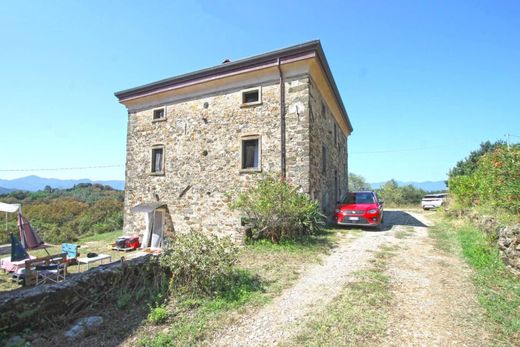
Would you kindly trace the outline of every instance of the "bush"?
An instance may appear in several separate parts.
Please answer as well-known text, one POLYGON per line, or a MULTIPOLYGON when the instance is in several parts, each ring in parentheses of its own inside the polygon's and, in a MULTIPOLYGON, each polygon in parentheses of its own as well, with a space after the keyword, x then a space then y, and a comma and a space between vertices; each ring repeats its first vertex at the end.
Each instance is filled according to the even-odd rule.
POLYGON ((231 208, 239 210, 245 215, 249 229, 248 238, 254 240, 266 238, 276 243, 283 239, 292 239, 320 232, 325 224, 325 217, 320 211, 318 202, 313 200, 306 194, 298 192, 296 187, 283 180, 272 177, 264 177, 256 185, 245 192, 240 194, 236 200, 231 203, 231 208))
POLYGON ((233 267, 238 259, 238 249, 229 238, 219 238, 213 235, 207 235, 200 233, 191 233, 189 234, 179 235, 169 242, 159 259, 160 265, 169 269, 172 275, 170 285, 171 289, 175 289, 182 293, 190 293, 195 295, 210 296, 216 295, 223 278, 229 276, 233 271, 233 267))
POLYGON ((462 207, 470 207, 475 205, 494 208, 499 208, 514 214, 520 214, 520 146, 512 146, 510 149, 505 146, 501 146, 488 153, 481 155, 476 168, 471 174, 451 177, 449 181, 449 188, 455 199, 462 207))

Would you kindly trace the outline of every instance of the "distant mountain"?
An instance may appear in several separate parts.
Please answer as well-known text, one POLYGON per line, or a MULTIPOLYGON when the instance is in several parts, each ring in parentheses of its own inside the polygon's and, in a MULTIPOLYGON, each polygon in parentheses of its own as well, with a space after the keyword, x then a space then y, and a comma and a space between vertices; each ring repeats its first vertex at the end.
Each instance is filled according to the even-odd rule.
MULTIPOLYGON (((411 185, 417 188, 422 189, 428 192, 431 191, 438 191, 447 190, 447 185, 446 187, 445 181, 436 181, 414 182, 410 182, 396 181, 399 186, 411 185)), ((378 182, 376 183, 370 183, 372 189, 378 189, 387 182, 378 182)))
POLYGON ((12 189, 8 189, 3 187, 0 187, 0 194, 5 194, 9 193, 13 191, 12 189))
MULTIPOLYGON (((124 181, 120 180, 107 180, 105 181, 101 180, 93 181, 89 179, 66 180, 51 178, 44 178, 32 175, 25 177, 9 180, 0 179, 0 185, 3 189, 14 190, 19 190, 34 191, 43 190, 47 186, 63 189, 71 188, 75 185, 81 183, 97 183, 110 186, 115 189, 122 190, 124 189, 124 181)), ((0 187, 0 192, 2 194, 1 188, 0 187)))

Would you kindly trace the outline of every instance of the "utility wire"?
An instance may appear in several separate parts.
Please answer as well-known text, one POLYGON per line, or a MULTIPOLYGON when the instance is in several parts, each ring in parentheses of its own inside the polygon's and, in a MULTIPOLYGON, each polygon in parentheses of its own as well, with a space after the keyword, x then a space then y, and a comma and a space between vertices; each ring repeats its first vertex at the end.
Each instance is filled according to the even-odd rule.
POLYGON ((20 172, 41 171, 49 171, 70 170, 74 170, 95 169, 108 168, 125 167, 123 166, 125 165, 122 164, 118 165, 107 165, 91 166, 75 167, 71 167, 49 168, 38 168, 16 169, 0 169, 0 172, 20 172))

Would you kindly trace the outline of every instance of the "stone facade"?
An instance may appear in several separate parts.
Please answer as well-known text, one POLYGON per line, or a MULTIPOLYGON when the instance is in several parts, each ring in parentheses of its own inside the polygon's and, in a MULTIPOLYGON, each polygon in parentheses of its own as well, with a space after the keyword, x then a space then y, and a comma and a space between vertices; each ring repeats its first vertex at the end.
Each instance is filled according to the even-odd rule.
MULTIPOLYGON (((124 229, 126 233, 143 233, 146 227, 146 214, 132 212, 132 207, 142 203, 157 201, 165 204, 166 212, 165 234, 199 231, 242 238, 240 212, 230 210, 229 203, 233 196, 249 187, 265 173, 281 174, 281 87, 278 72, 270 64, 265 73, 245 74, 234 80, 214 86, 214 80, 210 80, 195 92, 168 96, 169 90, 159 93, 160 97, 138 96, 124 104, 128 107, 128 124, 124 229), (260 171, 241 171, 242 140, 249 136, 257 136, 260 144, 260 171), (152 148, 162 146, 164 157, 164 173, 152 174, 152 148), (249 105, 243 104, 243 91, 251 88, 260 88, 260 102, 249 105), (165 119, 154 120, 154 110, 164 108, 165 119)), ((332 218, 336 201, 347 190, 347 154, 346 140, 351 130, 346 113, 342 116, 338 110, 338 101, 328 88, 328 98, 323 95, 323 80, 315 81, 310 66, 295 65, 284 72, 284 90, 286 154, 286 178, 303 191, 319 201, 325 214, 332 218), (343 128, 338 123, 338 113, 343 119, 343 128), (336 107, 334 113, 330 108, 331 103, 336 107)))
POLYGON ((347 167, 348 158, 347 149, 347 138, 342 132, 339 126, 330 111, 324 99, 317 88, 315 83, 311 80, 309 87, 310 140, 310 164, 309 179, 311 188, 309 192, 312 197, 320 202, 324 214, 330 218, 333 214, 337 203, 347 191, 347 178, 348 180, 347 167))

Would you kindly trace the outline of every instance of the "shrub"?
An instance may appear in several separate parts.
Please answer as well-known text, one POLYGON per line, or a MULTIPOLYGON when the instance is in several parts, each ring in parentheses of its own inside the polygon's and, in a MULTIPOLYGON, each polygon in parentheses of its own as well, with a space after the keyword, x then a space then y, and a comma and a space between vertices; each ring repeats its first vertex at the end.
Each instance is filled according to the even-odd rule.
POLYGON ((238 249, 229 238, 219 238, 213 235, 208 235, 196 232, 187 234, 179 235, 169 242, 168 246, 164 249, 159 261, 161 266, 168 268, 172 273, 170 287, 184 293, 190 293, 195 295, 212 296, 218 291, 219 285, 224 277, 229 276, 233 271, 233 267, 238 258, 238 249))
POLYGON ((470 174, 451 177, 449 181, 449 188, 455 199, 462 207, 469 207, 475 205, 502 209, 510 212, 514 214, 520 214, 520 146, 512 146, 510 149, 505 146, 500 146, 489 152, 480 156, 476 169, 470 174))
POLYGON ((468 176, 455 176, 449 180, 449 189, 453 196, 456 202, 460 205, 464 207, 471 206, 477 200, 478 194, 478 183, 473 174, 468 176))
POLYGON ((231 203, 231 208, 239 210, 245 215, 250 232, 247 237, 254 240, 266 238, 274 242, 278 242, 283 239, 293 239, 302 236, 317 233, 325 226, 325 217, 320 211, 319 204, 307 195, 297 191, 297 187, 293 186, 286 181, 273 177, 266 176, 250 189, 238 195, 237 199, 231 203))

